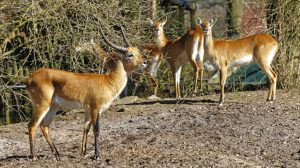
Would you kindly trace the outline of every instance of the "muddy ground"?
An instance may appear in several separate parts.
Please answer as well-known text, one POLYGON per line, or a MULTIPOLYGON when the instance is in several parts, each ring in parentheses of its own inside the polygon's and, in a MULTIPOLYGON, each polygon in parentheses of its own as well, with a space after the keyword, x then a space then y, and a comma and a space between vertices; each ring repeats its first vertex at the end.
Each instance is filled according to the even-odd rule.
POLYGON ((278 98, 274 103, 266 102, 267 91, 255 91, 226 93, 226 101, 222 107, 217 105, 218 95, 216 94, 193 98, 185 98, 179 101, 175 99, 151 100, 139 99, 136 103, 124 105, 113 105, 101 118, 101 131, 100 135, 101 149, 101 158, 99 162, 92 159, 94 151, 92 130, 89 134, 88 145, 88 157, 84 159, 80 158, 79 154, 82 132, 84 113, 80 112, 58 115, 51 126, 52 137, 62 157, 62 161, 56 161, 47 143, 38 130, 36 151, 39 157, 39 161, 32 161, 29 157, 29 151, 27 123, 20 123, 0 127, 0 167, 300 167, 300 118, 300 91, 278 91, 278 98))

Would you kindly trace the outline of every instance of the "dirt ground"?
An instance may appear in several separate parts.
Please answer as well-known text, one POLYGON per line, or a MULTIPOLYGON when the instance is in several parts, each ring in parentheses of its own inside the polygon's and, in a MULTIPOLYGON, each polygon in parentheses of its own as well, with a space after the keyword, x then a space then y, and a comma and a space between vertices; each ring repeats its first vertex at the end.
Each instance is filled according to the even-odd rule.
POLYGON ((40 160, 32 161, 29 157, 29 149, 27 123, 20 123, 0 127, 0 167, 300 167, 300 91, 289 91, 279 90, 277 100, 273 102, 265 102, 267 91, 254 91, 227 93, 224 105, 221 107, 217 105, 218 94, 209 95, 193 98, 185 98, 181 100, 172 99, 152 100, 140 99, 135 103, 124 105, 114 105, 100 118, 101 128, 100 138, 101 146, 101 158, 98 162, 92 159, 94 154, 93 135, 91 130, 88 138, 88 157, 83 159, 79 155, 82 133, 84 113, 80 112, 58 115, 51 126, 51 135, 62 157, 62 161, 56 161, 48 145, 38 130, 35 150, 40 160))

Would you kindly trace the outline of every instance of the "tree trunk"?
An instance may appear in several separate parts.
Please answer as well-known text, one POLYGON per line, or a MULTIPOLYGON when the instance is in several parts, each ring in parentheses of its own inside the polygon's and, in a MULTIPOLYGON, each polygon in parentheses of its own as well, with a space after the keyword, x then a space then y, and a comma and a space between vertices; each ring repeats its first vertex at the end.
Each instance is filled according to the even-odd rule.
POLYGON ((227 0, 228 9, 227 10, 227 20, 228 32, 227 34, 229 38, 236 38, 240 37, 240 36, 242 29, 242 18, 243 4, 244 3, 239 0, 227 0))

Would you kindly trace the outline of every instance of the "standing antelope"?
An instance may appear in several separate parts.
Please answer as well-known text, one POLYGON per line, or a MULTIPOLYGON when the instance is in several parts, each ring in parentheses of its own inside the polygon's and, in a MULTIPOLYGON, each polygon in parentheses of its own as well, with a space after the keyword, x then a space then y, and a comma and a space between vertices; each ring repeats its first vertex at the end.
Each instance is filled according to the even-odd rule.
POLYGON ((149 44, 147 45, 143 45, 144 48, 149 51, 150 61, 149 59, 148 65, 145 69, 145 71, 152 84, 153 90, 153 95, 157 96, 158 87, 157 76, 158 71, 162 60, 162 54, 156 45, 149 44))
MULTIPOLYGON (((158 84, 156 77, 157 77, 157 72, 160 66, 160 64, 162 60, 161 52, 159 50, 156 45, 146 44, 148 45, 143 45, 143 49, 144 47, 149 53, 150 60, 148 61, 147 66, 145 69, 147 76, 150 80, 153 91, 153 95, 157 96, 158 84)), ((105 59, 104 55, 105 56, 109 55, 102 49, 100 45, 94 42, 95 41, 91 39, 91 40, 87 42, 81 43, 75 46, 75 50, 78 52, 85 52, 94 53, 98 55, 101 58, 105 59)), ((128 45, 126 46, 130 47, 130 45, 128 45)))
POLYGON ((95 43, 93 39, 92 38, 89 42, 79 43, 79 44, 75 46, 75 51, 80 52, 87 52, 85 51, 92 53, 94 53, 100 57, 103 58, 107 57, 108 55, 104 50, 99 44, 95 43))
POLYGON ((28 80, 26 88, 32 101, 33 107, 34 109, 32 118, 28 125, 29 135, 30 149, 33 160, 37 159, 34 150, 34 143, 36 127, 40 125, 41 130, 45 138, 55 155, 57 160, 60 160, 60 156, 49 135, 49 127, 57 111, 62 107, 86 109, 84 124, 81 152, 82 156, 86 156, 86 145, 87 137, 91 124, 93 127, 95 146, 95 159, 99 159, 99 135, 100 131, 99 124, 99 118, 103 111, 109 107, 114 99, 118 96, 125 86, 128 78, 128 73, 138 68, 143 68, 146 66, 138 49, 134 47, 130 47, 126 48, 115 45, 108 40, 104 34, 102 29, 100 27, 100 31, 106 43, 107 43, 113 48, 120 52, 120 54, 115 55, 118 59, 114 69, 110 73, 104 74, 83 74, 45 68, 39 69, 32 74, 28 80))
MULTIPOLYGON (((157 73, 161 63, 162 59, 162 54, 159 48, 154 44, 146 44, 142 46, 142 47, 149 52, 150 60, 147 67, 145 69, 146 74, 150 80, 152 84, 151 86, 153 87, 153 95, 157 96, 158 84, 156 77, 157 77, 157 73)), ((131 46, 125 35, 123 28, 120 24, 119 27, 120 25, 122 35, 128 47, 131 46)))
POLYGON ((158 48, 160 49, 163 55, 167 60, 171 68, 172 73, 174 78, 174 83, 176 95, 177 98, 181 97, 180 86, 180 77, 182 65, 186 65, 189 61, 193 67, 195 80, 194 81, 194 89, 193 94, 196 94, 197 90, 197 85, 198 75, 200 71, 200 89, 201 95, 203 91, 202 87, 203 65, 203 57, 204 53, 203 44, 203 34, 201 28, 198 26, 189 30, 184 36, 178 39, 174 40, 170 40, 165 36, 163 27, 167 21, 166 18, 163 22, 157 21, 153 21, 150 19, 148 19, 153 28, 154 38, 158 48))
POLYGON ((88 52, 97 55, 100 60, 101 67, 100 72, 101 73, 105 72, 104 71, 104 67, 106 66, 108 60, 107 59, 109 56, 107 52, 105 52, 103 48, 92 39, 90 41, 81 43, 78 44, 74 47, 76 52, 88 52))
POLYGON ((271 67, 271 63, 278 49, 278 42, 271 36, 267 34, 259 34, 250 36, 245 38, 233 40, 213 40, 212 33, 212 26, 216 23, 216 19, 212 19, 210 22, 202 21, 199 18, 198 21, 204 33, 204 46, 205 52, 207 56, 211 63, 212 63, 220 69, 220 81, 221 93, 219 102, 221 106, 224 101, 224 87, 227 76, 227 68, 231 66, 241 65, 247 63, 253 62, 259 65, 262 70, 267 76, 270 82, 269 91, 267 101, 270 101, 275 99, 277 76, 273 69, 271 67))

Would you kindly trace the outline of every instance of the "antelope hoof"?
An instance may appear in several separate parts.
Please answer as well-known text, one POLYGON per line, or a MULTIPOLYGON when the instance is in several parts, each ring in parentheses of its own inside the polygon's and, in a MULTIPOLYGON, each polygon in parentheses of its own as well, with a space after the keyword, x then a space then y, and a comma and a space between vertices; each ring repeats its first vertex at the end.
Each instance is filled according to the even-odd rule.
POLYGON ((203 90, 201 91, 200 92, 200 96, 204 96, 204 94, 203 90))
POLYGON ((32 159, 33 161, 37 161, 39 159, 35 156, 33 156, 32 159))
POLYGON ((94 156, 94 159, 98 161, 100 160, 100 157, 98 156, 94 156))
POLYGON ((181 99, 181 96, 176 96, 177 99, 181 99))
POLYGON ((82 152, 84 151, 80 152, 79 157, 83 158, 81 159, 86 159, 87 157, 86 152, 82 152))
POLYGON ((223 106, 224 100, 220 100, 219 102, 219 106, 223 106))
POLYGON ((56 159, 57 161, 61 161, 60 155, 58 155, 60 154, 56 155, 56 159))
POLYGON ((81 155, 82 160, 83 159, 85 159, 89 156, 85 154, 86 155, 81 155))
POLYGON ((194 92, 189 96, 192 97, 196 97, 197 96, 196 92, 194 92))

